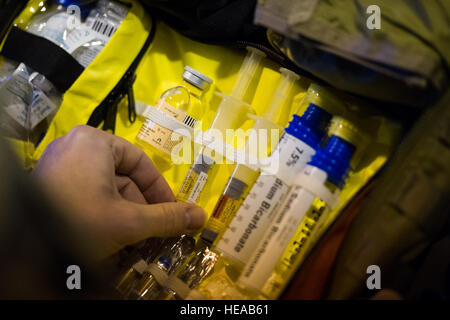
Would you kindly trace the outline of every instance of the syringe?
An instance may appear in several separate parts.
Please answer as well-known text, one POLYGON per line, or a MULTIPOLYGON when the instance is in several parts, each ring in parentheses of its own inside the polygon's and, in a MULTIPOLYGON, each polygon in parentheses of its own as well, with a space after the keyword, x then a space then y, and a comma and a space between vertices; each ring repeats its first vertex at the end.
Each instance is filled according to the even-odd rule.
POLYGON ((333 135, 324 148, 320 148, 301 173, 296 175, 293 185, 276 214, 274 219, 257 246, 238 280, 238 285, 260 294, 264 293, 263 288, 282 254, 290 242, 301 222, 317 198, 325 202, 329 208, 335 209, 339 201, 339 190, 343 187, 350 168, 350 161, 356 147, 340 137, 333 135))
MULTIPOLYGON (((262 59, 265 56, 263 52, 251 47, 247 47, 248 52, 240 68, 237 79, 230 95, 218 93, 222 98, 215 117, 210 127, 209 132, 212 138, 222 140, 226 135, 226 130, 238 128, 248 116, 252 110, 250 105, 242 101, 251 83, 254 78, 262 59)), ((215 162, 211 157, 206 155, 215 152, 204 145, 190 168, 177 196, 178 200, 187 202, 198 203, 201 194, 205 187, 208 178, 208 174, 215 162)))
MULTIPOLYGON (((240 207, 260 173, 258 169, 254 167, 250 167, 244 164, 236 164, 232 174, 229 179, 219 199, 211 216, 208 221, 206 228, 202 231, 201 238, 211 246, 220 238, 240 207)), ((281 79, 271 101, 268 106, 261 116, 251 115, 255 122, 252 129, 254 133, 259 133, 262 139, 261 133, 266 135, 264 141, 269 142, 272 129, 281 131, 282 127, 277 124, 280 114, 294 84, 300 78, 296 73, 284 68, 280 68, 281 79)), ((265 150, 258 150, 264 152, 264 156, 271 152, 272 146, 268 146, 265 150)), ((244 150, 248 151, 250 148, 248 139, 244 150)), ((260 147, 260 142, 256 144, 260 147)))
MULTIPOLYGON (((264 289, 264 293, 270 298, 274 298, 279 295, 307 255, 314 242, 315 234, 320 232, 322 226, 331 212, 327 206, 323 199, 316 198, 305 215, 278 262, 264 289)), ((356 148, 351 158, 352 160, 361 148, 362 150, 367 138, 363 130, 348 119, 338 116, 334 116, 331 121, 328 130, 328 137, 335 136, 346 141, 356 148)), ((340 183, 334 181, 335 186, 340 183)))
POLYGON ((295 114, 282 136, 277 146, 270 156, 274 164, 272 172, 264 169, 254 184, 246 198, 215 247, 216 252, 220 252, 223 259, 227 260, 227 270, 239 274, 245 265, 272 221, 279 205, 288 191, 296 174, 300 172, 315 153, 325 133, 325 128, 331 116, 328 112, 310 102, 307 109, 302 116, 295 114))

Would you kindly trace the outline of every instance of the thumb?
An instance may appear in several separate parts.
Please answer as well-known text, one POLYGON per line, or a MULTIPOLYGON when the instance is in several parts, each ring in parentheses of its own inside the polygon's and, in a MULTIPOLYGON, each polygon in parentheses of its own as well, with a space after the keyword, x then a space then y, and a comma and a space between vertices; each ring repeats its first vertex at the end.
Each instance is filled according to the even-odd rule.
POLYGON ((202 208, 193 204, 181 202, 168 202, 149 205, 129 202, 126 204, 131 207, 133 212, 132 217, 134 221, 133 233, 127 242, 130 244, 152 237, 169 237, 191 232, 202 227, 206 217, 206 214, 202 208))

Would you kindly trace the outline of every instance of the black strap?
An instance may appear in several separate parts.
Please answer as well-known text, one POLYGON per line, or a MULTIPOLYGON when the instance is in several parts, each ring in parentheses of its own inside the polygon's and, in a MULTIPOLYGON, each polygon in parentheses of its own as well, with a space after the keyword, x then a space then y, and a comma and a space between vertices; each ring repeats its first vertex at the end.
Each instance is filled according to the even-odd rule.
POLYGON ((84 69, 72 56, 59 46, 46 39, 27 32, 16 27, 13 27, 8 35, 1 53, 5 57, 18 62, 22 62, 36 71, 42 74, 62 93, 68 90, 80 75, 84 69))

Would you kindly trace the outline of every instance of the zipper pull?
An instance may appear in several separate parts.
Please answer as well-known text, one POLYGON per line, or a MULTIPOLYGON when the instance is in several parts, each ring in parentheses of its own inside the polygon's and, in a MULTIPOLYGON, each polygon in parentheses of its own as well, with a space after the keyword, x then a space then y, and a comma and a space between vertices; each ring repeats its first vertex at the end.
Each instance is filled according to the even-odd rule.
POLYGON ((134 72, 129 82, 127 95, 128 99, 128 115, 130 123, 134 123, 136 119, 136 109, 134 93, 133 89, 133 85, 136 79, 136 75, 134 72))
POLYGON ((102 129, 112 134, 115 134, 115 127, 117 115, 118 107, 118 103, 114 103, 109 104, 109 108, 106 111, 106 112, 102 129))

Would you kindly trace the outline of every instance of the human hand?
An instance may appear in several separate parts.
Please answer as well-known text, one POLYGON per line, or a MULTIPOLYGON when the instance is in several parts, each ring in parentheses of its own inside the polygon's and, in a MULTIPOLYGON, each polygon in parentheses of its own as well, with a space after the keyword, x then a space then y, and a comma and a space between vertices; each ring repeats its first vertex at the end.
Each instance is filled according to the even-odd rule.
POLYGON ((206 213, 199 207, 192 204, 177 202, 169 186, 152 162, 142 150, 121 138, 88 126, 77 126, 64 136, 53 141, 45 150, 35 168, 33 173, 43 184, 53 199, 68 213, 69 217, 91 235, 95 241, 93 245, 97 255, 102 258, 113 254, 127 245, 131 245, 150 237, 169 237, 191 232, 203 225, 206 213))

